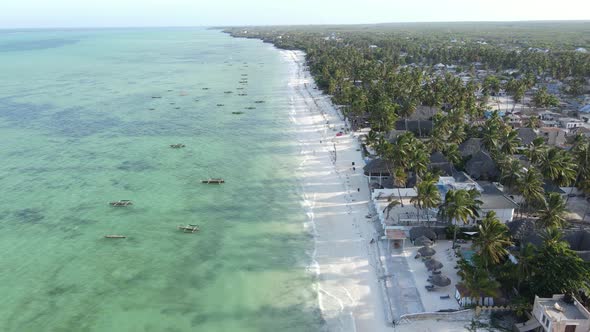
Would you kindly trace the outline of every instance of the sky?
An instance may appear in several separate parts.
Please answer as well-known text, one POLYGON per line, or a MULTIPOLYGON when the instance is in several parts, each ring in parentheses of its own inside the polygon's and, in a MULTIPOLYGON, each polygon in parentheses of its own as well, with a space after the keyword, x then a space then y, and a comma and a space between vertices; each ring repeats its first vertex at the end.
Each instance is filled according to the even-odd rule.
POLYGON ((548 20, 590 20, 590 0, 394 0, 0 0, 0 28, 84 27, 115 27, 259 25, 326 24, 345 24, 405 22, 548 20))

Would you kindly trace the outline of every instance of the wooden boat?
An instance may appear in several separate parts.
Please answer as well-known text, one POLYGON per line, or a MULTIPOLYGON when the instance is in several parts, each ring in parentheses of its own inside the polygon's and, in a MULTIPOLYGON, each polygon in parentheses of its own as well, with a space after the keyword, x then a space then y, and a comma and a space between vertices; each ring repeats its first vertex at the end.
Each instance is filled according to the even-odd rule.
POLYGON ((115 239, 123 239, 127 237, 123 235, 122 235, 105 235, 104 238, 115 239))
POLYGON ((224 91, 225 94, 231 94, 234 92, 232 91, 224 91))
POLYGON ((201 89, 203 90, 209 90, 209 88, 205 87, 203 88, 201 89))
POLYGON ((160 96, 152 96, 153 99, 159 99, 163 97, 160 96))
POLYGON ((247 94, 245 93, 240 93, 239 96, 247 96, 247 94))
POLYGON ((128 206, 133 205, 133 202, 130 200, 121 200, 117 201, 109 202, 110 205, 116 207, 124 207, 128 206))
POLYGON ((178 144, 171 144, 170 147, 173 148, 177 149, 180 148, 184 148, 185 146, 185 145, 180 143, 178 144))
POLYGON ((256 107, 249 106, 251 107, 245 107, 245 109, 250 110, 256 109, 256 107))
POLYGON ((244 114, 244 112, 240 111, 236 111, 238 112, 232 112, 232 114, 239 115, 240 114, 244 114))
POLYGON ((202 180, 202 183, 207 184, 221 184, 225 183, 224 179, 218 178, 209 178, 211 179, 202 180))
POLYGON ((263 100, 258 100, 254 102, 257 104, 261 104, 266 102, 263 100))
POLYGON ((224 106, 224 104, 217 104, 217 106, 222 107, 220 106, 224 106))
POLYGON ((176 227, 180 230, 181 230, 186 233, 194 233, 199 231, 200 230, 198 226, 199 225, 194 225, 191 224, 187 225, 180 225, 176 227))

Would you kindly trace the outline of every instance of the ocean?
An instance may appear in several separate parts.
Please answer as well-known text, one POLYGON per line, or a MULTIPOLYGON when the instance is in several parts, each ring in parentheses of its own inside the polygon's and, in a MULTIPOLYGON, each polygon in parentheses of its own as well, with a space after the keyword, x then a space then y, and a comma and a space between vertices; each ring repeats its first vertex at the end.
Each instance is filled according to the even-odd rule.
POLYGON ((314 284, 316 277, 307 271, 313 246, 313 238, 304 228, 306 217, 295 172, 298 165, 298 150, 293 125, 289 120, 290 102, 293 92, 288 83, 292 65, 274 47, 256 40, 236 39, 218 31, 201 28, 165 29, 44 30, 0 30, 0 285, 0 331, 318 331, 323 325, 314 284), (177 225, 199 224, 199 233, 182 233, 177 225), (224 185, 202 185, 201 180, 214 177, 225 178, 224 185), (109 202, 124 199, 135 202, 131 207, 110 207, 109 202), (106 234, 126 235, 126 239, 105 239, 106 234), (185 148, 171 149, 169 144, 184 143, 185 148))

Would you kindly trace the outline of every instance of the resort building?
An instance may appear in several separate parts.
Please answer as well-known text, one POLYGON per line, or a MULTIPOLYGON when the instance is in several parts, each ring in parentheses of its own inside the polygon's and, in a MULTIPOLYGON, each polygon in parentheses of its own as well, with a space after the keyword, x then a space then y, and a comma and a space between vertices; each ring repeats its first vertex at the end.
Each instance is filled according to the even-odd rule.
POLYGON ((551 298, 540 298, 536 295, 532 313, 532 318, 528 321, 522 324, 516 324, 516 328, 521 332, 529 331, 558 332, 586 332, 590 331, 590 314, 577 299, 571 296, 561 295, 555 295, 551 298))
MULTIPOLYGON (((374 189, 372 193, 372 203, 377 216, 386 236, 389 230, 393 236, 393 230, 401 230, 406 232, 406 238, 411 228, 418 226, 428 225, 434 227, 446 227, 449 223, 438 218, 438 208, 426 209, 419 209, 410 201, 417 196, 416 188, 394 188, 392 189, 374 189)), ((519 207, 515 201, 508 197, 494 184, 490 182, 477 182, 463 172, 454 172, 452 176, 441 176, 436 185, 443 200, 448 190, 471 189, 478 190, 481 194, 480 199, 482 203, 478 219, 468 221, 474 223, 484 218, 488 212, 493 211, 501 222, 506 223, 513 221, 514 211, 519 207)))

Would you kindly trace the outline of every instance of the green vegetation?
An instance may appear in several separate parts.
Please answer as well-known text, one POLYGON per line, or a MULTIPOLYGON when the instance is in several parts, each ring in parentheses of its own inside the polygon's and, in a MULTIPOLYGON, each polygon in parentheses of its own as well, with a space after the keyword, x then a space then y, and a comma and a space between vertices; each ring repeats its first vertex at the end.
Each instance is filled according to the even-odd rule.
MULTIPOLYGON (((590 194, 590 141, 582 135, 568 141, 569 149, 547 145, 543 136, 525 144, 499 112, 491 112, 488 103, 504 92, 513 100, 513 109, 527 99, 533 108, 555 108, 584 94, 590 72, 590 54, 577 48, 590 49, 590 24, 586 22, 526 22, 521 23, 442 23, 335 26, 267 27, 229 28, 225 30, 237 37, 258 38, 284 49, 298 49, 306 52, 306 60, 319 88, 331 95, 333 102, 339 105, 353 127, 371 127, 365 141, 386 164, 397 188, 404 187, 413 179, 419 195, 410 201, 418 210, 439 207, 439 217, 449 223, 455 245, 461 225, 477 217, 481 203, 477 190, 449 190, 443 201, 437 191, 435 170, 429 169, 431 153, 440 152, 461 171, 469 161, 469 157, 462 157, 458 147, 469 139, 478 139, 500 171, 497 180, 503 184, 505 192, 522 197, 517 215, 535 221, 537 229, 544 232, 543 244, 536 247, 525 243, 517 243, 519 250, 512 248, 516 241, 509 236, 508 230, 493 213, 488 213, 482 220, 473 243, 476 251, 471 262, 462 260, 459 265, 463 285, 474 294, 493 296, 518 290, 520 296, 513 301, 521 307, 535 295, 544 296, 567 292, 581 295, 588 290, 589 266, 576 255, 561 238, 561 228, 566 226, 565 214, 566 204, 559 194, 544 191, 546 184, 576 187, 590 194), (559 82, 559 92, 548 89, 547 82, 559 82), (422 127, 423 118, 431 123, 431 127, 422 127), (518 262, 511 263, 510 252, 518 262)), ((521 126, 538 129, 541 125, 539 117, 531 116, 521 126)), ((390 199, 386 212, 403 203, 400 191, 398 200, 390 199)))

